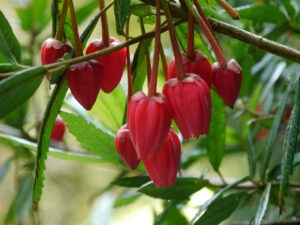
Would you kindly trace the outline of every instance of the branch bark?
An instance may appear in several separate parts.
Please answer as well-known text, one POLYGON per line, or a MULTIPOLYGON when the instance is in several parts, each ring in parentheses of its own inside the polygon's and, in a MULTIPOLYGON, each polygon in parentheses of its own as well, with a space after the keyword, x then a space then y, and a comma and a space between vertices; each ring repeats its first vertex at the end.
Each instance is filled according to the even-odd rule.
MULTIPOLYGON (((273 54, 281 57, 295 62, 300 64, 300 51, 291 48, 274 41, 265 38, 254 34, 229 24, 213 18, 207 17, 214 31, 225 35, 241 41, 251 45, 254 47, 273 54)), ((169 3, 171 11, 173 17, 181 18, 187 21, 187 12, 177 5, 172 3, 169 3)), ((155 6, 155 0, 139 0, 145 3, 155 6)))

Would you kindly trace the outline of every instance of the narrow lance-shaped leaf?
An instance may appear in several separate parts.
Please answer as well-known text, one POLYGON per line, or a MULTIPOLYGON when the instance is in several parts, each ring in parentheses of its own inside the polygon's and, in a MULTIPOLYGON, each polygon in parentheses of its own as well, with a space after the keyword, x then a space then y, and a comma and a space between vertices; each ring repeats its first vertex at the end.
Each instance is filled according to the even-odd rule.
POLYGON ((1 164, 0 171, 0 185, 1 183, 8 171, 10 165, 12 161, 12 158, 8 159, 2 166, 1 164))
POLYGON ((130 0, 115 0, 114 3, 114 8, 116 24, 117 32, 120 35, 124 34, 123 29, 126 22, 127 18, 129 14, 130 6, 130 0))
POLYGON ((0 82, 0 118, 2 118, 6 115, 25 102, 36 90, 39 86, 44 76, 41 76, 46 73, 46 68, 42 67, 34 67, 32 68, 26 69, 15 73, 15 74, 1 81, 0 82))
POLYGON ((256 170, 256 158, 253 142, 251 138, 251 135, 249 130, 248 129, 247 134, 248 145, 247 152, 249 168, 249 174, 251 178, 254 178, 256 170))
POLYGON ((236 193, 233 193, 226 197, 218 199, 210 205, 209 206, 205 212, 194 224, 197 225, 218 225, 223 221, 229 217, 237 208, 238 207, 241 200, 245 195, 246 197, 246 192, 240 192, 236 193))
POLYGON ((260 199, 260 200, 256 214, 254 222, 254 225, 260 225, 262 221, 266 211, 269 200, 269 197, 271 189, 271 183, 268 183, 268 184, 265 189, 260 199))
POLYGON ((271 128, 266 140, 264 148, 264 152, 263 157, 264 157, 261 172, 261 179, 263 180, 267 171, 270 159, 272 152, 272 150, 275 144, 275 140, 277 136, 280 124, 283 114, 287 99, 289 94, 293 88, 294 86, 294 82, 291 82, 288 88, 281 98, 278 110, 274 119, 274 121, 271 128))
POLYGON ((287 127, 286 134, 283 145, 282 159, 281 166, 281 177, 280 181, 279 200, 280 211, 282 212, 284 203, 284 196, 287 188, 289 184, 289 175, 292 175, 293 171, 293 169, 294 155, 296 150, 297 138, 299 130, 300 113, 299 111, 300 105, 299 100, 300 102, 300 78, 297 79, 299 80, 298 84, 295 102, 287 127))
POLYGON ((11 27, 8 22, 1 10, 0 11, 0 52, 13 64, 17 64, 20 62, 21 58, 21 47, 18 41, 13 32, 11 27))
MULTIPOLYGON (((33 195, 32 199, 36 208, 42 194, 43 182, 44 179, 45 161, 47 158, 47 154, 49 149, 51 133, 57 116, 59 112, 68 89, 68 86, 65 77, 62 77, 55 86, 43 117, 43 120, 41 125, 39 137, 38 141, 37 152, 35 173, 35 177, 33 191, 33 195)), ((94 29, 93 23, 96 23, 96 20, 92 20, 92 22, 88 26, 83 33, 80 38, 82 43, 86 43, 86 39, 94 29)), ((72 54, 74 58, 75 53, 73 49, 72 54)))
POLYGON ((248 175, 247 177, 243 177, 239 179, 233 183, 221 189, 216 193, 215 192, 214 196, 204 203, 199 210, 193 218, 190 223, 190 225, 194 224, 194 222, 198 220, 205 209, 211 205, 214 202, 218 199, 219 199, 222 194, 233 187, 234 187, 239 184, 245 182, 249 180, 249 179, 248 175))

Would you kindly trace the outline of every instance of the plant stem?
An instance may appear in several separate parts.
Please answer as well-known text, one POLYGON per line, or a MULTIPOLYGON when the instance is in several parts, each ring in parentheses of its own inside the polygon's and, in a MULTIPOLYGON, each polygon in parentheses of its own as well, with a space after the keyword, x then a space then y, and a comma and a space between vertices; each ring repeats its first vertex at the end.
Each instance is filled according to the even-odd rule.
POLYGON ((156 25, 155 40, 154 53, 153 66, 151 76, 148 93, 148 97, 150 97, 156 94, 157 79, 159 62, 159 58, 160 40, 160 0, 157 0, 156 3, 156 25))
POLYGON ((223 0, 216 0, 226 11, 233 19, 238 20, 240 18, 238 13, 231 7, 232 6, 225 1, 223 0))
POLYGON ((160 43, 160 55, 162 63, 164 75, 165 80, 166 82, 168 78, 167 77, 168 69, 168 65, 164 52, 162 45, 162 43, 160 43))
POLYGON ((214 35, 214 32, 212 28, 210 23, 208 21, 204 12, 202 8, 197 0, 193 0, 194 2, 194 4, 199 14, 202 18, 210 30, 213 35, 214 35))
MULTIPOLYGON (((130 97, 132 96, 133 90, 131 70, 130 52, 130 48, 128 45, 126 48, 127 66, 127 74, 128 88, 128 92, 127 101, 129 102, 130 97)), ((130 15, 127 21, 126 28, 126 34, 128 37, 129 33, 129 29, 130 19, 130 15)), ((128 38, 126 38, 126 41, 128 41, 128 38)))
POLYGON ((71 15, 72 26, 74 38, 76 54, 76 57, 81 56, 82 56, 82 48, 80 38, 79 36, 77 23, 75 11, 74 7, 73 0, 69 0, 70 15, 71 15))
MULTIPOLYGON (((103 43, 106 45, 104 46, 109 46, 109 31, 108 27, 107 16, 105 12, 104 12, 102 16, 101 17, 102 33, 102 37, 103 43)), ((104 0, 98 0, 99 4, 100 11, 104 9, 102 8, 105 8, 104 0)))
POLYGON ((68 0, 64 0, 63 8, 62 11, 59 22, 57 30, 56 29, 55 39, 60 40, 62 40, 63 31, 65 20, 67 14, 68 8, 68 0))
POLYGON ((197 22, 202 29, 209 42, 210 43, 213 50, 214 51, 218 61, 223 69, 226 69, 227 67, 227 61, 220 46, 213 33, 207 25, 201 16, 197 13, 192 4, 190 1, 191 0, 184 0, 187 6, 197 22))
POLYGON ((162 5, 165 12, 165 14, 169 30, 170 37, 175 60, 176 65, 177 75, 178 79, 180 80, 184 79, 185 75, 183 64, 179 48, 176 36, 174 27, 172 22, 172 18, 168 4, 166 1, 167 0, 162 0, 162 5))
POLYGON ((193 16, 189 10, 188 13, 188 31, 187 48, 187 57, 192 61, 194 61, 195 56, 194 45, 194 20, 193 16))
MULTIPOLYGON (((149 51, 147 48, 145 52, 146 69, 147 77, 147 82, 149 88, 150 83, 151 71, 151 67, 150 56, 149 51)), ((145 29, 143 21, 143 18, 142 17, 138 18, 140 19, 140 26, 142 34, 145 34, 145 29)))

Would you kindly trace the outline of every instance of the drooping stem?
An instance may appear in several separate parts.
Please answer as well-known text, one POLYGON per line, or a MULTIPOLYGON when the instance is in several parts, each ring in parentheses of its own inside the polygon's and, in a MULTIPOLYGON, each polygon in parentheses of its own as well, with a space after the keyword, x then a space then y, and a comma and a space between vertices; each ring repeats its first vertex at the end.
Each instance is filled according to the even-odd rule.
MULTIPOLYGON (((109 46, 109 31, 108 27, 107 16, 105 12, 101 17, 102 33, 102 37, 103 43, 106 45, 104 46, 109 46)), ((102 8, 105 8, 104 0, 98 0, 99 4, 100 11, 104 9, 102 8)))
POLYGON ((63 8, 62 11, 59 22, 57 30, 56 29, 55 39, 60 40, 62 40, 63 29, 64 27, 65 19, 67 14, 68 8, 68 0, 64 0, 63 8))
POLYGON ((75 45, 76 55, 76 57, 81 56, 82 56, 82 48, 80 38, 79 36, 77 23, 75 11, 73 1, 71 0, 69 0, 69 6, 71 18, 73 32, 75 45))
POLYGON ((168 70, 168 66, 166 58, 164 52, 162 45, 162 43, 160 43, 160 55, 162 63, 164 76, 166 82, 168 78, 167 76, 168 70))
POLYGON ((175 60, 177 73, 178 79, 180 80, 184 79, 185 75, 183 64, 179 48, 176 36, 174 27, 172 22, 172 18, 168 4, 166 1, 167 0, 162 0, 162 5, 165 12, 165 14, 169 30, 170 37, 175 60))
MULTIPOLYGON (((147 48, 145 52, 146 69, 147 78, 147 82, 149 88, 150 83, 151 71, 151 65, 150 56, 148 48, 147 48)), ((145 34, 145 29, 143 21, 143 19, 144 18, 140 17, 140 26, 142 34, 145 34)))
POLYGON ((194 20, 193 16, 189 10, 188 13, 188 31, 187 48, 187 57, 192 61, 193 61, 195 56, 194 45, 194 20))
POLYGON ((197 12, 194 8, 192 2, 191 4, 190 0, 184 0, 188 8, 192 14, 196 21, 199 25, 203 31, 209 42, 213 50, 214 51, 218 61, 223 69, 226 69, 227 65, 227 61, 221 48, 213 33, 210 28, 209 28, 204 20, 197 12))
POLYGON ((238 20, 240 18, 238 13, 231 7, 232 6, 225 1, 223 0, 216 0, 225 10, 233 19, 238 20))
MULTIPOLYGON (((128 93, 127 100, 129 103, 129 100, 133 93, 132 80, 131 69, 130 52, 130 48, 128 45, 126 48, 127 66, 127 73, 128 89, 128 93)), ((126 31, 125 32, 127 37, 129 34, 129 30, 130 16, 127 21, 126 27, 126 31)), ((128 41, 128 39, 126 36, 126 41, 128 41)))
POLYGON ((156 94, 157 79, 159 62, 159 58, 160 40, 160 0, 157 0, 156 3, 156 27, 155 25, 156 30, 155 35, 155 40, 154 53, 153 66, 150 81, 148 93, 148 97, 150 97, 156 94))
POLYGON ((194 5, 195 5, 197 10, 199 14, 202 18, 206 24, 209 28, 212 34, 214 34, 214 32, 211 25, 208 21, 206 17, 202 8, 197 0, 192 0, 194 1, 194 5))

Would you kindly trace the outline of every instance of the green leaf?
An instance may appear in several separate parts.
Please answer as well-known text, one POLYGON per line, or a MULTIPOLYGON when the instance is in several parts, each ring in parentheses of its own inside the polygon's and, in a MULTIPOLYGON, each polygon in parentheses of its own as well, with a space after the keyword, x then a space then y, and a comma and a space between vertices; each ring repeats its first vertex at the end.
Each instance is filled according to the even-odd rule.
POLYGON ((162 187, 156 188, 156 187, 153 182, 151 182, 147 183, 139 188, 138 191, 152 197, 170 200, 184 200, 189 199, 190 195, 191 195, 196 192, 203 188, 208 182, 208 181, 203 179, 197 178, 177 178, 176 181, 175 185, 169 186, 164 188, 162 187))
POLYGON ((265 189, 260 199, 260 200, 256 214, 254 222, 254 225, 260 225, 262 221, 266 211, 269 200, 269 197, 271 189, 271 183, 268 183, 268 184, 265 189))
POLYGON ((85 148, 98 155, 108 162, 113 163, 119 163, 120 160, 117 153, 115 149, 114 141, 114 137, 107 133, 97 128, 93 125, 88 123, 82 118, 71 113, 61 112, 60 114, 63 119, 67 124, 69 130, 85 148))
POLYGON ((134 194, 129 194, 123 195, 115 201, 114 206, 114 208, 118 208, 124 206, 126 206, 134 202, 143 195, 139 194, 141 193, 132 193, 134 194))
POLYGON ((0 171, 0 185, 1 183, 8 171, 10 164, 12 161, 11 157, 10 159, 8 159, 2 166, 1 164, 0 171))
POLYGON ((278 24, 282 24, 286 22, 287 22, 287 20, 283 12, 279 10, 278 6, 273 5, 261 4, 257 4, 253 5, 249 5, 234 9, 237 11, 241 18, 243 18, 251 20, 257 22, 268 22, 278 24))
POLYGON ((0 52, 13 64, 17 64, 20 62, 21 58, 21 47, 13 32, 11 26, 0 9, 0 52))
POLYGON ((135 93, 141 90, 142 90, 146 75, 146 64, 145 55, 148 49, 149 50, 151 47, 151 45, 153 38, 149 38, 139 43, 139 44, 135 52, 132 64, 133 85, 133 93, 135 93))
POLYGON ((112 92, 108 94, 102 91, 100 91, 100 93, 96 102, 93 108, 89 113, 97 117, 103 125, 111 130, 116 133, 118 130, 122 125, 124 109, 126 104, 126 97, 121 85, 118 85, 112 92))
POLYGON ((31 205, 32 189, 33 182, 33 178, 31 174, 26 174, 22 179, 16 195, 12 203, 6 216, 4 224, 6 224, 19 223, 25 215, 26 211, 30 209, 31 205))
POLYGON ((130 0, 115 0, 114 3, 114 9, 116 24, 117 33, 120 35, 122 35, 124 34, 123 29, 126 22, 127 18, 129 14, 130 6, 130 0))
POLYGON ((282 95, 277 113, 276 114, 275 118, 269 133, 266 140, 264 148, 264 152, 263 157, 264 157, 261 172, 261 179, 263 180, 267 171, 270 159, 275 142, 279 129, 280 123, 282 118, 289 93, 290 93, 294 86, 294 82, 291 82, 288 88, 282 95))
POLYGON ((249 173, 251 178, 254 178, 256 170, 256 158, 255 151, 252 139, 251 140, 251 135, 249 130, 248 129, 247 136, 248 144, 247 151, 248 161, 249 169, 249 173))
POLYGON ((130 14, 132 14, 139 17, 144 17, 152 15, 156 14, 155 13, 155 12, 151 7, 150 5, 143 3, 139 4, 135 4, 130 6, 130 14))
POLYGON ((124 187, 139 187, 144 184, 150 181, 150 178, 147 176, 135 176, 137 177, 132 177, 122 178, 117 180, 113 182, 112 183, 112 184, 124 187))
POLYGON ((194 224, 197 225, 218 225, 223 221, 229 217, 237 208, 241 200, 245 195, 246 197, 246 192, 237 192, 239 193, 234 193, 224 198, 221 198, 217 200, 210 205, 205 212, 194 224))
POLYGON ((295 104, 292 111, 289 121, 287 126, 286 133, 283 145, 283 149, 281 167, 281 177, 280 181, 279 200, 280 207, 282 208, 284 203, 283 201, 286 190, 289 184, 289 175, 293 175, 293 169, 294 155, 296 151, 297 139, 297 138, 299 131, 300 111, 299 113, 300 107, 300 78, 298 78, 298 84, 296 96, 295 100, 295 104))
POLYGON ((0 73, 8 72, 19 71, 25 69, 23 68, 22 68, 16 65, 8 63, 1 63, 0 66, 0 73))
MULTIPOLYGON (((78 152, 66 151, 56 148, 49 147, 49 155, 59 159, 70 160, 81 162, 90 163, 103 163, 105 162, 101 157, 83 153, 78 152)), ((17 137, 5 134, 0 134, 0 140, 3 141, 8 141, 11 143, 16 144, 22 146, 31 151, 36 152, 37 150, 37 143, 31 142, 27 140, 17 137)))
POLYGON ((290 17, 291 18, 293 18, 294 17, 296 12, 295 7, 292 2, 292 0, 283 0, 285 1, 281 1, 281 2, 283 5, 285 9, 290 17))
POLYGON ((245 182, 249 180, 249 177, 243 177, 229 185, 221 189, 216 193, 214 194, 212 198, 211 198, 203 204, 190 223, 190 224, 194 224, 194 222, 198 220, 205 209, 207 208, 223 195, 223 193, 229 190, 239 184, 245 182))
POLYGON ((26 116, 28 108, 28 101, 26 101, 10 113, 4 117, 4 119, 5 123, 9 125, 17 128, 22 129, 26 119, 26 116))
POLYGON ((99 8, 98 5, 98 1, 90 0, 89 2, 85 2, 85 4, 79 8, 78 9, 76 12, 76 17, 78 25, 82 24, 92 13, 94 11, 99 8))
POLYGON ((68 89, 68 86, 65 77, 59 81, 55 86, 50 99, 46 108, 41 125, 40 131, 38 139, 37 151, 36 162, 35 176, 33 196, 33 202, 36 208, 42 194, 42 190, 44 178, 45 162, 49 149, 50 142, 50 138, 54 125, 57 116, 59 112, 68 89))
POLYGON ((18 72, 11 76, 1 81, 0 82, 0 118, 2 118, 28 99, 36 90, 39 86, 44 76, 41 76, 46 73, 46 68, 42 67, 34 67, 32 68, 26 69, 18 72))
POLYGON ((162 213, 157 217, 156 217, 154 225, 172 225, 177 224, 184 225, 188 225, 188 222, 184 215, 182 215, 182 214, 174 202, 169 202, 162 213))
POLYGON ((208 136, 207 141, 207 149, 210 162, 213 167, 215 171, 219 171, 219 168, 224 155, 225 149, 225 133, 226 121, 224 108, 224 104, 221 98, 217 95, 215 91, 212 90, 211 93, 212 105, 212 109, 210 127, 208 136))

